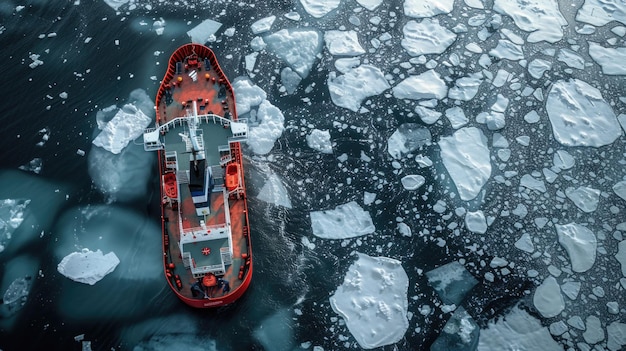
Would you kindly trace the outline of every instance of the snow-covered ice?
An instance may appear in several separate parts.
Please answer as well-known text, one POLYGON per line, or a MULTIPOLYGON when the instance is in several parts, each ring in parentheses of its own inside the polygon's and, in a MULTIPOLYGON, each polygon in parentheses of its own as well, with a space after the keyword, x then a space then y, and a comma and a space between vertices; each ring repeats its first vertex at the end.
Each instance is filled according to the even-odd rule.
POLYGON ((310 134, 306 136, 307 145, 311 148, 325 154, 332 154, 333 148, 332 150, 332 145, 330 133, 328 130, 313 129, 310 134))
POLYGON ((453 8, 454 0, 431 0, 426 2, 421 0, 404 0, 403 6, 405 15, 409 17, 420 18, 428 17, 432 17, 441 14, 446 14, 451 12, 453 8))
POLYGON ((529 33, 527 40, 532 43, 542 41, 553 43, 557 42, 563 38, 563 29, 568 23, 559 10, 559 3, 555 0, 495 0, 493 9, 497 12, 511 17, 519 28, 529 33))
POLYGON ((322 211, 312 211, 310 214, 312 229, 315 236, 327 239, 341 239, 354 237, 373 233, 375 229, 372 219, 369 213, 361 208, 356 202, 352 201, 338 206, 333 209, 322 211))
POLYGON ((407 297, 409 282, 407 274, 403 269, 400 261, 385 257, 371 257, 362 253, 357 253, 358 257, 357 261, 350 266, 342 284, 330 298, 330 304, 334 311, 343 318, 350 332, 362 348, 370 349, 392 344, 401 340, 408 328, 409 324, 407 316, 408 302, 407 297))
POLYGON ((329 13, 337 8, 340 4, 342 0, 299 0, 304 9, 307 13, 315 18, 319 18, 323 17, 329 13))
POLYGON ((216 21, 210 19, 206 19, 187 32, 187 34, 193 43, 203 44, 210 40, 219 29, 221 28, 222 24, 216 21))
POLYGON ((441 54, 456 40, 457 35, 440 24, 438 20, 434 18, 425 18, 419 22, 412 20, 408 21, 403 28, 403 32, 404 36, 401 42, 402 47, 412 56, 432 54, 441 54))
POLYGON ((560 314, 565 307, 564 299, 561 293, 561 289, 556 279, 549 275, 535 290, 533 297, 533 303, 535 307, 542 316, 547 318, 554 317, 560 314))
POLYGON ((451 99, 465 101, 469 101, 475 97, 479 89, 482 82, 482 73, 476 73, 469 76, 460 78, 455 81, 455 85, 449 89, 448 93, 448 97, 451 99))
POLYGON ((253 83, 249 78, 241 77, 237 77, 232 83, 232 87, 236 94, 236 109, 238 114, 241 115, 245 114, 251 111, 252 107, 255 107, 261 104, 267 97, 267 95, 263 89, 253 83))
POLYGON ((403 186, 406 190, 415 190, 425 184, 425 179, 423 176, 419 175, 407 175, 400 179, 403 186))
POLYGON ((104 255, 99 249, 95 251, 91 251, 85 248, 79 252, 73 252, 64 257, 58 265, 57 269, 61 274, 74 281, 86 284, 93 285, 101 280, 115 269, 120 262, 114 252, 110 252, 104 255))
POLYGON ((428 284, 435 290, 442 301, 446 304, 453 304, 459 306, 467 294, 478 282, 465 268, 462 264, 457 261, 453 261, 427 272, 428 284))
POLYGON ((251 30, 253 34, 258 34, 266 32, 270 30, 273 24, 276 19, 276 16, 272 15, 258 20, 251 25, 251 30))
POLYGON ((292 204, 287 189, 277 174, 273 173, 269 175, 267 180, 259 192, 257 197, 261 200, 275 205, 284 207, 288 209, 292 209, 292 204))
POLYGON ((570 187, 566 188, 565 193, 568 198, 580 209, 584 212, 589 213, 594 211, 597 209, 600 197, 600 190, 584 186, 581 186, 577 188, 570 187))
POLYGON ((394 97, 401 99, 411 99, 415 100, 424 99, 441 99, 447 96, 448 90, 445 82, 437 72, 433 70, 429 70, 418 75, 411 76, 403 80, 392 89, 394 97))
POLYGON ((478 194, 491 175, 490 153, 487 142, 487 139, 480 129, 473 127, 465 127, 458 130, 451 136, 441 138, 439 144, 441 151, 441 158, 456 187, 461 199, 466 201, 474 199, 478 194))
POLYGON ((606 48, 595 42, 589 42, 589 54, 593 59, 597 63, 601 66, 604 74, 613 75, 626 75, 626 68, 623 63, 626 62, 626 48, 606 48))
POLYGON ((415 123, 406 123, 399 126, 389 138, 387 142, 387 152, 395 159, 401 159, 405 155, 414 151, 423 146, 430 144, 432 137, 430 131, 419 124, 415 123))
POLYGON ((445 111, 445 116, 451 124, 452 128, 458 129, 466 125, 469 121, 464 112, 462 108, 456 106, 451 108, 450 108, 445 111))
POLYGON ((587 146, 598 147, 610 144, 622 135, 622 131, 612 108, 604 99, 598 89, 579 79, 556 81, 549 91, 546 104, 546 109, 552 125, 553 133, 557 141, 566 146, 587 146))
POLYGON ((115 115, 102 129, 98 136, 93 140, 93 144, 106 150, 114 154, 118 154, 132 141, 142 135, 145 129, 153 121, 143 111, 132 104, 125 104, 115 115))
POLYGON ((573 272, 584 272, 590 269, 596 261, 597 240, 595 234, 587 228, 577 223, 570 223, 563 225, 555 225, 559 242, 567 252, 571 262, 573 272))
POLYGON ((324 40, 327 48, 332 55, 343 56, 356 56, 364 54, 366 52, 359 42, 357 32, 350 30, 346 31, 332 30, 324 32, 324 40))
POLYGON ((626 4, 621 1, 592 0, 585 0, 583 6, 579 8, 576 17, 577 21, 585 22, 597 26, 603 26, 612 21, 617 21, 626 24, 626 4))
POLYGON ((474 233, 483 234, 487 231, 487 227, 486 218, 483 211, 479 210, 474 212, 468 211, 465 216, 465 224, 468 230, 474 233))
POLYGON ((479 344, 477 350, 484 351, 507 350, 514 344, 515 350, 532 351, 563 351, 563 347, 553 340, 547 327, 542 326, 540 321, 529 314, 525 311, 516 306, 502 318, 489 322, 488 328, 480 330, 479 344))
POLYGON ((265 155, 271 151, 276 141, 282 134, 284 130, 284 116, 281 110, 272 104, 268 100, 264 100, 258 107, 255 124, 250 127, 247 143, 255 154, 265 155))
POLYGON ((391 87, 380 69, 371 65, 363 64, 346 72, 343 75, 337 76, 336 72, 330 72, 328 78, 327 83, 331 98, 334 104, 351 110, 357 112, 361 105, 362 101, 369 97, 378 95, 391 87))
POLYGON ((283 29, 262 38, 267 45, 267 49, 283 61, 303 78, 307 77, 312 68, 317 56, 322 51, 322 40, 321 36, 316 30, 304 29, 283 29))

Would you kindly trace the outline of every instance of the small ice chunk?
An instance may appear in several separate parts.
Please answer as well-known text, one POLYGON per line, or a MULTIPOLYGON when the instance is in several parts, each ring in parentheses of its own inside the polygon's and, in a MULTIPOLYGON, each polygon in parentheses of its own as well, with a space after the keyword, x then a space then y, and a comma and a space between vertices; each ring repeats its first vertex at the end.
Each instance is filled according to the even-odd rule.
POLYGON ((372 193, 365 191, 364 192, 364 205, 367 205, 365 206, 372 204, 376 199, 377 194, 376 193, 372 193))
POLYGON ((566 188, 565 193, 568 198, 580 209, 584 212, 588 213, 596 211, 599 202, 600 194, 600 190, 594 189, 589 187, 581 186, 577 188, 570 187, 566 188))
POLYGON ((587 146, 598 147, 610 144, 622 135, 622 131, 612 108, 603 98, 599 90, 583 81, 576 79, 571 79, 567 81, 563 80, 555 82, 548 93, 546 108, 552 127, 555 138, 561 144, 567 146, 587 146))
POLYGON ((238 114, 242 115, 250 112, 251 108, 260 105, 267 97, 265 91, 253 83, 250 79, 239 77, 233 81, 232 86, 236 94, 236 109, 238 114))
POLYGON ((559 50, 559 52, 557 56, 557 60, 564 63, 569 67, 579 69, 584 69, 585 65, 584 58, 575 52, 569 49, 563 49, 565 48, 559 50))
POLYGON ((423 176, 419 175, 407 175, 407 176, 402 177, 401 182, 403 186, 406 190, 415 190, 425 184, 425 179, 423 176))
POLYGON ((584 272, 590 269, 594 264, 596 256, 597 242, 595 234, 592 231, 585 227, 576 223, 571 223, 564 225, 555 225, 559 242, 567 252, 571 262, 573 271, 578 272, 584 272))
POLYGON ((344 74, 350 70, 359 66, 360 66, 361 62, 359 58, 357 57, 351 57, 349 58, 340 58, 335 61, 334 65, 336 69, 340 72, 344 74))
POLYGON ((374 232, 375 228, 369 213, 361 208, 356 202, 352 201, 338 206, 331 210, 319 211, 312 211, 310 215, 313 234, 318 237, 328 239, 342 239, 355 237, 370 234, 374 232))
POLYGON ((320 18, 326 15, 337 8, 340 4, 342 0, 299 0, 305 11, 310 15, 315 18, 320 18))
POLYGON ((621 182, 617 182, 612 188, 616 195, 625 200, 626 200, 626 181, 619 181, 621 182))
POLYGON ((411 228, 405 223, 403 222, 399 222, 396 227, 396 228, 401 235, 408 237, 410 237, 412 234, 411 228))
POLYGON ((401 41, 402 47, 412 56, 417 56, 431 54, 442 54, 456 39, 457 35, 441 25, 436 18, 426 18, 419 22, 412 20, 408 21, 403 28, 404 37, 401 41))
POLYGON ((273 24, 276 19, 276 15, 271 15, 271 16, 263 18, 252 23, 251 27, 250 27, 253 34, 258 34, 266 32, 270 30, 273 24))
POLYGON ((352 30, 345 31, 333 30, 325 31, 324 38, 327 48, 332 55, 347 56, 357 56, 365 53, 366 52, 360 44, 356 32, 352 30))
POLYGON ((372 257, 358 252, 358 260, 350 266, 342 283, 329 299, 332 309, 343 318, 350 332, 362 348, 367 349, 375 348, 396 343, 403 338, 409 325, 407 316, 408 308, 408 301, 407 297, 409 284, 408 276, 402 267, 400 261, 385 257, 372 257))
POLYGON ((401 99, 411 99, 415 100, 424 99, 441 99, 447 96, 448 90, 447 85, 436 71, 432 70, 429 70, 423 73, 406 78, 392 89, 394 97, 401 99))
POLYGON ((118 11, 121 6, 130 2, 130 0, 104 0, 105 3, 113 9, 113 10, 118 11))
POLYGON ((562 292, 571 300, 576 300, 580 291, 581 287, 581 283, 580 282, 568 281, 570 282, 565 282, 561 287, 562 292))
POLYGON ((540 118, 539 114, 534 110, 532 110, 524 116, 524 120, 528 123, 535 123, 539 122, 540 118))
POLYGON ((425 145, 429 145, 431 142, 431 134, 429 130, 416 123, 404 123, 397 128, 388 140, 387 145, 387 152, 395 159, 400 159, 405 155, 425 145))
POLYGON ((517 249, 530 253, 534 252, 534 246, 531 238, 529 234, 528 233, 524 233, 515 243, 514 245, 517 249))
POLYGON ((542 59, 534 59, 528 64, 527 69, 529 73, 533 78, 538 79, 542 77, 544 73, 552 68, 552 63, 549 61, 542 59))
POLYGON ((391 87, 382 72, 375 66, 365 64, 352 69, 340 76, 336 76, 336 72, 330 72, 328 77, 327 84, 333 103, 337 105, 351 110, 357 112, 361 105, 362 101, 369 97, 378 95, 391 87))
POLYGON ((70 279, 85 284, 93 285, 102 279, 114 270, 120 262, 114 252, 110 252, 105 255, 99 250, 91 251, 86 248, 79 252, 73 252, 64 257, 57 267, 58 272, 70 279))
POLYGON ((554 153, 553 160, 553 165, 558 168, 562 170, 566 170, 571 168, 575 165, 575 160, 571 154, 564 150, 558 150, 554 153))
POLYGON ((196 26, 187 32, 187 34, 190 38, 193 43, 203 44, 207 42, 219 29, 223 25, 220 23, 210 19, 206 19, 196 26))
POLYGON ((531 190, 535 190, 543 193, 547 190, 544 182, 535 178, 529 174, 524 174, 520 180, 520 186, 527 188, 531 190))
POLYGON ((132 104, 125 104, 104 127, 98 135, 91 143, 106 150, 114 154, 118 154, 132 141, 142 135, 145 129, 152 121, 143 111, 132 104))
POLYGON ((482 76, 479 72, 466 77, 462 77, 456 80, 454 87, 450 88, 448 93, 448 97, 455 100, 468 101, 472 100, 476 95, 482 82, 482 76))
POLYGON ((457 261, 454 261, 434 269, 426 273, 428 279, 428 283, 437 293, 444 304, 454 304, 458 306, 464 299, 466 295, 478 282, 465 268, 462 264, 457 261))
POLYGON ((310 134, 306 136, 307 145, 311 148, 325 154, 332 154, 333 148, 332 150, 332 145, 330 133, 328 130, 313 129, 310 134))
POLYGON ((465 201, 474 199, 479 193, 491 174, 490 152, 487 143, 487 139, 481 130, 475 127, 465 127, 458 130, 451 136, 441 138, 439 144, 441 151, 441 158, 456 187, 461 199, 465 201))
POLYGON ((451 124, 452 128, 458 129, 466 125, 470 121, 465 115, 463 109, 457 106, 454 107, 450 108, 445 111, 445 116, 451 124))
POLYGON ((533 303, 535 307, 543 317, 548 318, 554 317, 560 314, 563 310, 565 305, 560 289, 559 285, 554 277, 548 276, 535 290, 533 298, 533 303))
POLYGON ((482 210, 477 211, 473 212, 467 211, 465 218, 465 224, 468 230, 474 233, 483 234, 487 231, 487 225, 485 216, 482 210))
POLYGON ((288 192, 280 178, 276 174, 272 173, 267 180, 259 192, 257 198, 261 200, 275 205, 284 207, 288 209, 292 209, 292 204, 290 200, 288 192))

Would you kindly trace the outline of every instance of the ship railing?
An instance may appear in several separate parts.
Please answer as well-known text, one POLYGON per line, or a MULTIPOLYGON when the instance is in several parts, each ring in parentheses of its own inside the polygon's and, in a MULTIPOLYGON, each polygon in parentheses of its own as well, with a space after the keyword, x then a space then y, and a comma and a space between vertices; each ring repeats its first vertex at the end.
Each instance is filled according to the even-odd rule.
POLYGON ((223 263, 220 264, 203 266, 195 267, 193 267, 193 265, 191 270, 194 277, 195 278, 202 278, 205 274, 210 273, 212 273, 219 276, 223 275, 225 272, 225 268, 223 263))

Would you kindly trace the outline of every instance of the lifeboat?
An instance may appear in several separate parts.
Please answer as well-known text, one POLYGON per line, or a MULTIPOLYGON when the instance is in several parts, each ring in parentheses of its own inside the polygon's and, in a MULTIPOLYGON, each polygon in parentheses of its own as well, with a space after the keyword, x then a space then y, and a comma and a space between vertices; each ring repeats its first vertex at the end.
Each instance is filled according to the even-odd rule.
POLYGON ((164 188, 165 195, 169 197, 169 198, 176 199, 178 198, 178 188, 175 173, 166 173, 163 180, 164 188))
POLYGON ((238 187, 239 179, 239 165, 236 163, 229 163, 227 166, 226 170, 225 181, 226 187, 229 191, 233 190, 238 187))

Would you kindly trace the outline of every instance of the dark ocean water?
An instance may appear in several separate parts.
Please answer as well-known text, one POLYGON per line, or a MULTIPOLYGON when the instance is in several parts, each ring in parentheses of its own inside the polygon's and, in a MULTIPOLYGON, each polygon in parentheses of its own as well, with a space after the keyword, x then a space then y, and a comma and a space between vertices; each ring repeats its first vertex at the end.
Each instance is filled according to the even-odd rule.
MULTIPOLYGON (((283 63, 268 53, 259 54, 254 82, 267 91, 269 100, 284 112, 286 129, 269 156, 259 157, 246 150, 247 184, 255 261, 253 285, 237 304, 214 312, 189 309, 174 297, 160 275, 160 242, 156 166, 151 156, 142 157, 142 145, 129 145, 123 170, 90 166, 90 152, 97 129, 97 112, 112 105, 122 107, 137 88, 154 97, 170 53, 189 40, 185 32, 204 19, 212 18, 224 24, 211 46, 230 80, 246 74, 244 59, 251 39, 250 23, 275 13, 279 18, 273 28, 312 25, 321 31, 346 25, 350 16, 365 16, 352 1, 344 1, 337 12, 317 21, 306 15, 298 1, 273 1, 254 4, 219 1, 136 1, 137 6, 117 14, 101 0, 82 1, 6 0, 0 4, 0 71, 4 79, 0 87, 0 198, 31 198, 30 214, 0 257, 3 278, 18 265, 34 278, 25 307, 15 316, 0 322, 0 350, 81 350, 81 343, 74 338, 82 334, 94 350, 299 350, 321 346, 325 350, 360 349, 357 343, 328 301, 355 259, 353 251, 398 259, 409 276, 409 328, 400 343, 380 348, 386 350, 425 350, 435 340, 449 316, 438 312, 421 317, 419 306, 436 306, 437 296, 422 273, 459 258, 470 272, 482 281, 463 304, 481 326, 516 303, 528 304, 528 296, 538 282, 525 275, 528 269, 546 270, 511 246, 523 231, 519 223, 533 233, 532 218, 498 217, 486 236, 477 238, 456 225, 455 207, 489 208, 493 215, 524 201, 512 186, 491 182, 486 185, 487 195, 471 203, 460 203, 435 147, 430 145, 415 151, 431 158, 435 165, 425 170, 406 160, 402 165, 405 174, 419 173, 426 177, 425 192, 404 192, 385 144, 399 124, 417 121, 411 106, 391 101, 384 94, 370 98, 369 113, 353 113, 331 103, 326 81, 333 58, 324 53, 294 95, 280 94, 278 82, 283 63), (313 210, 329 209, 352 200, 363 203, 363 191, 374 192, 381 201, 367 207, 377 229, 376 234, 345 241, 314 239, 308 214, 313 210), (65 254, 98 242, 103 251, 115 251, 126 265, 93 286, 73 282, 57 273, 57 264, 65 254), (283 179, 294 207, 289 210, 256 199, 270 170, 283 179), (112 196, 93 183, 94 171, 104 178, 132 174, 125 184, 138 184, 132 196, 112 196), (334 155, 324 155, 308 147, 304 137, 312 124, 319 129, 331 129, 334 155), (492 257, 502 254, 518 264, 509 275, 488 284, 482 278, 492 257), (413 228, 413 237, 400 236, 395 229, 398 216, 413 228), (43 166, 39 174, 17 169, 38 157, 43 166), (295 25, 278 15, 295 9, 304 17, 295 25), (156 33, 152 24, 163 17, 167 22, 163 36, 156 33), (432 210, 439 199, 449 203, 444 214, 432 210), (314 251, 302 244, 303 236, 315 241, 314 251), (229 26, 238 29, 233 38, 221 34, 229 26), (30 69, 34 53, 44 64, 30 69), (360 159, 362 151, 372 158, 368 163, 360 159), (345 153, 348 159, 340 163, 336 157, 345 153), (333 123, 346 123, 339 129, 333 123)), ((516 119, 503 132, 512 143, 518 135, 531 134, 536 147, 511 146, 520 159, 506 166, 522 174, 550 166, 545 150, 558 147, 548 129, 533 130, 516 119)), ((624 142, 622 138, 611 147, 570 151, 577 156, 576 172, 618 180, 624 142)), ((385 73, 409 59, 399 46, 403 26, 388 24, 389 12, 402 13, 402 1, 386 1, 379 31, 393 33, 396 46, 383 45, 371 61, 385 73)), ((553 76, 531 82, 534 87, 547 87, 550 79, 577 77, 593 82, 618 109, 625 104, 616 98, 625 94, 622 77, 599 77, 597 66, 587 72, 556 69, 553 76)), ((624 221, 623 211, 617 216, 596 217, 576 214, 575 208, 558 208, 546 195, 533 210, 548 218, 573 218, 613 226, 624 221)), ((495 95, 482 88, 477 98, 463 106, 472 117, 493 104, 495 95)), ((429 125, 434 140, 454 132, 448 124, 429 125)), ((451 22, 467 17, 458 12, 441 20, 451 22)), ((576 12, 562 5, 564 15, 571 21, 576 12)), ((517 112, 521 117, 533 107, 519 104, 517 112)), ((520 66, 501 64, 511 72, 524 72, 520 66)), ((531 55, 544 49, 538 44, 530 48, 531 55)), ((466 74, 450 68, 450 77, 466 74)), ((624 296, 613 297, 623 306, 624 296)), ((495 45, 492 37, 483 45, 495 45)))

